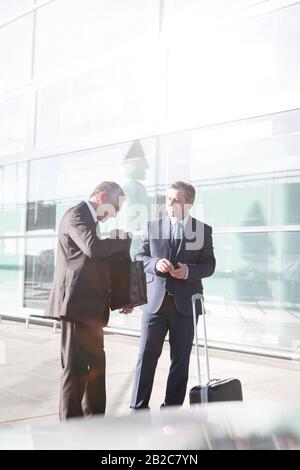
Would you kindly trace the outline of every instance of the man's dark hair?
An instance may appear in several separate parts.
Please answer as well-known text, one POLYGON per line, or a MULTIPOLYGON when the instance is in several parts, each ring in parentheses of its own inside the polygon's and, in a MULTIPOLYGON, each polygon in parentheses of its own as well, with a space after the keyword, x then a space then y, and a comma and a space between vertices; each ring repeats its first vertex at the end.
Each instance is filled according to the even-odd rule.
POLYGON ((188 202, 189 203, 193 204, 195 197, 196 192, 194 186, 188 183, 181 181, 176 181, 168 186, 169 189, 183 190, 185 195, 185 197, 188 202))
POLYGON ((117 183, 109 181, 104 181, 99 184, 94 190, 90 196, 90 199, 98 196, 100 192, 106 192, 109 198, 112 198, 125 197, 125 194, 123 190, 117 183))

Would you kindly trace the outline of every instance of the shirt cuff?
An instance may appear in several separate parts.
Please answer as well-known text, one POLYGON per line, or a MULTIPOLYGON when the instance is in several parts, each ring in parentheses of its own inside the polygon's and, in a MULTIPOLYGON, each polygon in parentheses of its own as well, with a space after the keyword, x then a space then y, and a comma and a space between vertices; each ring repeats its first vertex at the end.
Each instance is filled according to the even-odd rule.
POLYGON ((182 279, 186 280, 188 277, 189 273, 189 269, 187 265, 186 264, 187 271, 185 277, 182 279))

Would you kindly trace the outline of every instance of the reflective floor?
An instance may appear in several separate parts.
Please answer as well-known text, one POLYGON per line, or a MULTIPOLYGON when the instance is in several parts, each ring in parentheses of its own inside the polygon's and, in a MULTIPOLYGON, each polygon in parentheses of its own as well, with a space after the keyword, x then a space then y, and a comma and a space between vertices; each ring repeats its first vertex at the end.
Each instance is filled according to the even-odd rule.
MULTIPOLYGON (((30 324, 30 328, 26 331, 24 323, 2 320, 0 324, 0 422, 4 425, 18 426, 23 423, 32 423, 53 424, 57 422, 60 368, 60 332, 53 333, 52 328, 30 324)), ((211 350, 211 374, 213 378, 237 377, 242 381, 245 404, 255 404, 263 401, 281 403, 298 403, 300 386, 300 361, 269 358, 219 350, 211 350)), ((139 347, 139 338, 111 334, 105 334, 105 345, 107 360, 107 416, 129 416, 129 402, 134 369, 139 347)), ((165 343, 162 355, 159 361, 151 401, 152 412, 158 411, 163 400, 169 365, 169 345, 165 343)), ((198 384, 194 354, 191 358, 188 388, 198 384)), ((188 399, 185 400, 184 409, 189 409, 188 399)))

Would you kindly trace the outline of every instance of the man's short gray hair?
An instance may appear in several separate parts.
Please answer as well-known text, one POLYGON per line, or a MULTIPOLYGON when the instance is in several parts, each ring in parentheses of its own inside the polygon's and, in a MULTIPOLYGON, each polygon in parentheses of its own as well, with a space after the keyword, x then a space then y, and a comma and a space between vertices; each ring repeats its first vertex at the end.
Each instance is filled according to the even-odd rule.
POLYGON ((114 198, 125 197, 125 194, 123 190, 117 183, 109 181, 104 181, 99 184, 94 190, 90 196, 90 200, 91 199, 98 196, 100 192, 106 192, 107 194, 110 198, 114 198))
POLYGON ((169 189, 183 190, 187 201, 192 204, 194 202, 195 198, 196 191, 193 185, 190 185, 192 184, 181 181, 176 181, 168 186, 169 189))

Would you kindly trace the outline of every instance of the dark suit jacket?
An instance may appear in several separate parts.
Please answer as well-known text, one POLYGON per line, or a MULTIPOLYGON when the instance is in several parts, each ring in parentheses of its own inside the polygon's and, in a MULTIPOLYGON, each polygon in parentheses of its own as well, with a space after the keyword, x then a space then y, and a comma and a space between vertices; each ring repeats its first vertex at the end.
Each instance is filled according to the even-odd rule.
POLYGON ((75 321, 82 321, 97 318, 107 325, 109 313, 110 283, 109 268, 109 259, 122 254, 127 256, 130 246, 130 239, 125 240, 117 239, 99 239, 96 233, 96 224, 86 203, 83 201, 69 209, 64 215, 59 226, 57 262, 52 288, 45 313, 46 317, 75 321))
MULTIPOLYGON (((192 315, 192 307, 191 298, 194 293, 203 293, 202 278, 209 277, 214 273, 215 267, 215 259, 213 251, 212 236, 212 228, 199 220, 189 217, 185 227, 184 234, 179 246, 176 257, 176 262, 186 263, 190 272, 186 280, 180 280, 174 279, 173 283, 174 287, 174 298, 177 309, 181 314, 187 316, 192 315)), ((155 313, 159 310, 166 292, 166 278, 170 274, 163 274, 156 271, 155 267, 158 260, 162 258, 170 259, 171 241, 171 222, 168 216, 161 219, 149 222, 144 232, 135 259, 143 261, 146 274, 148 303, 141 307, 144 312, 149 313, 155 313)))

